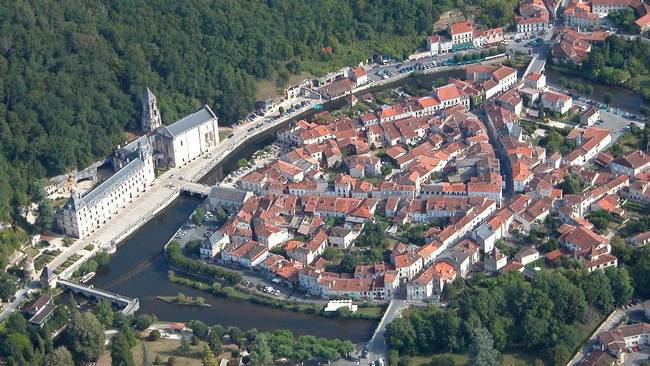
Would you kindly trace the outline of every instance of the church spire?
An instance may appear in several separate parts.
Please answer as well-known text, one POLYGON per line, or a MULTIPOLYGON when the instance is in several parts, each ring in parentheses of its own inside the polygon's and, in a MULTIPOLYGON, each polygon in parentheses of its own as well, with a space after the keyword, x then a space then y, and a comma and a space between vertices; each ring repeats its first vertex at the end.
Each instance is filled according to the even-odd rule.
POLYGON ((152 91, 147 86, 144 93, 142 104, 143 108, 141 127, 142 131, 146 133, 154 130, 157 128, 162 126, 162 123, 159 111, 157 105, 156 98, 152 91))

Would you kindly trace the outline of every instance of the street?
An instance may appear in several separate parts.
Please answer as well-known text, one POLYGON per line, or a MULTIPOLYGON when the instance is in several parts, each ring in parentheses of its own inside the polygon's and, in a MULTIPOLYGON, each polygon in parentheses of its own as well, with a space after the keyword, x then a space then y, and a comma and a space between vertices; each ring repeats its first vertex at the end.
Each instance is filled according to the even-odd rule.
POLYGON ((377 327, 372 336, 371 340, 365 345, 364 350, 367 350, 367 355, 357 361, 345 359, 341 359, 331 363, 329 365, 337 366, 368 365, 382 358, 387 366, 387 355, 388 351, 385 336, 386 329, 387 325, 397 318, 408 305, 407 300, 393 299, 390 303, 377 327))

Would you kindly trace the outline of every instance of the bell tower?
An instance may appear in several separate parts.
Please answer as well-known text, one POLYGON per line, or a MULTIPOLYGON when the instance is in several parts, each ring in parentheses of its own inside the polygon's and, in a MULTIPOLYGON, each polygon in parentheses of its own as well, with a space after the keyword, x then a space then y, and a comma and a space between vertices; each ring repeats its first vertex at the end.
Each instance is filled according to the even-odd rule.
POLYGON ((141 126, 142 131, 146 133, 154 130, 162 126, 162 123, 155 96, 149 88, 147 87, 144 93, 142 104, 143 108, 141 126))

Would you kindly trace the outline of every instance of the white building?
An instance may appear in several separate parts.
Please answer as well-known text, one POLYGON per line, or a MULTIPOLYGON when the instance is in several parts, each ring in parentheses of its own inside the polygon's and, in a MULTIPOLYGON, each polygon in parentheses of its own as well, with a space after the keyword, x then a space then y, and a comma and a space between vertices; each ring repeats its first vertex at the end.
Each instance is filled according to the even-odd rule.
POLYGON ((433 35, 428 38, 429 51, 432 56, 439 54, 449 53, 451 50, 453 45, 452 40, 444 36, 438 35, 433 35))
POLYGON ((454 46, 463 45, 469 45, 473 46, 474 26, 469 22, 466 21, 462 22, 454 23, 450 25, 450 34, 452 38, 452 42, 454 46))
POLYGON ((104 224, 121 209, 127 206, 133 199, 137 197, 151 185, 155 179, 154 164, 153 159, 149 145, 144 142, 139 147, 136 154, 130 156, 130 160, 126 162, 117 172, 82 197, 73 189, 70 198, 59 213, 57 219, 60 226, 66 235, 77 238, 85 238, 104 224))
POLYGON ((562 115, 569 111, 569 109, 573 106, 571 97, 567 95, 559 93, 551 92, 547 92, 542 95, 542 107, 558 113, 562 115))
POLYGON ((202 243, 199 249, 201 258, 204 260, 210 261, 227 246, 230 242, 230 237, 226 232, 225 234, 220 231, 216 231, 208 238, 202 243))
POLYGON ((161 165, 172 167, 177 167, 186 164, 192 160, 213 148, 219 143, 218 125, 218 121, 217 117, 207 105, 200 110, 183 118, 176 122, 168 126, 164 126, 157 128, 155 138, 154 136, 156 152, 162 155, 157 156, 157 163, 161 165))

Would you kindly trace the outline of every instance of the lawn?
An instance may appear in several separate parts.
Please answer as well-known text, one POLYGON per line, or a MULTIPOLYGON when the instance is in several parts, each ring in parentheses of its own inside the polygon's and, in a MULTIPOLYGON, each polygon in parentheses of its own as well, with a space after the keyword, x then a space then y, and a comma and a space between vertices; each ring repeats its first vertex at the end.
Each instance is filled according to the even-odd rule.
MULTIPOLYGON (((451 357, 454 361, 456 365, 469 365, 469 358, 466 354, 448 353, 441 353, 443 354, 438 354, 426 356, 418 356, 409 358, 409 365, 418 366, 422 366, 429 365, 433 359, 444 356, 451 357)), ((502 366, 511 366, 523 364, 532 364, 539 356, 533 353, 519 352, 502 354, 503 358, 502 366)))
POLYGON ((618 141, 618 142, 623 148, 625 152, 638 149, 641 144, 640 137, 630 132, 627 132, 621 136, 618 141))
POLYGON ((373 306, 369 307, 359 307, 357 313, 362 315, 375 317, 379 320, 382 316, 384 311, 383 307, 376 306, 373 306))
MULTIPOLYGON (((171 355, 176 359, 176 365, 202 366, 201 360, 204 343, 194 346, 190 346, 191 353, 185 356, 181 355, 177 351, 180 345, 180 340, 165 339, 161 339, 155 342, 151 342, 144 340, 139 340, 137 344, 132 350, 135 365, 140 366, 149 365, 153 364, 158 354, 165 363, 171 355), (145 353, 146 359, 149 362, 145 362, 145 353)), ((108 349, 97 362, 97 366, 111 366, 111 361, 110 352, 108 349)))
POLYGON ((224 141, 224 140, 228 138, 226 137, 232 133, 232 130, 230 129, 220 129, 218 133, 219 133, 219 139, 220 141, 224 141))

